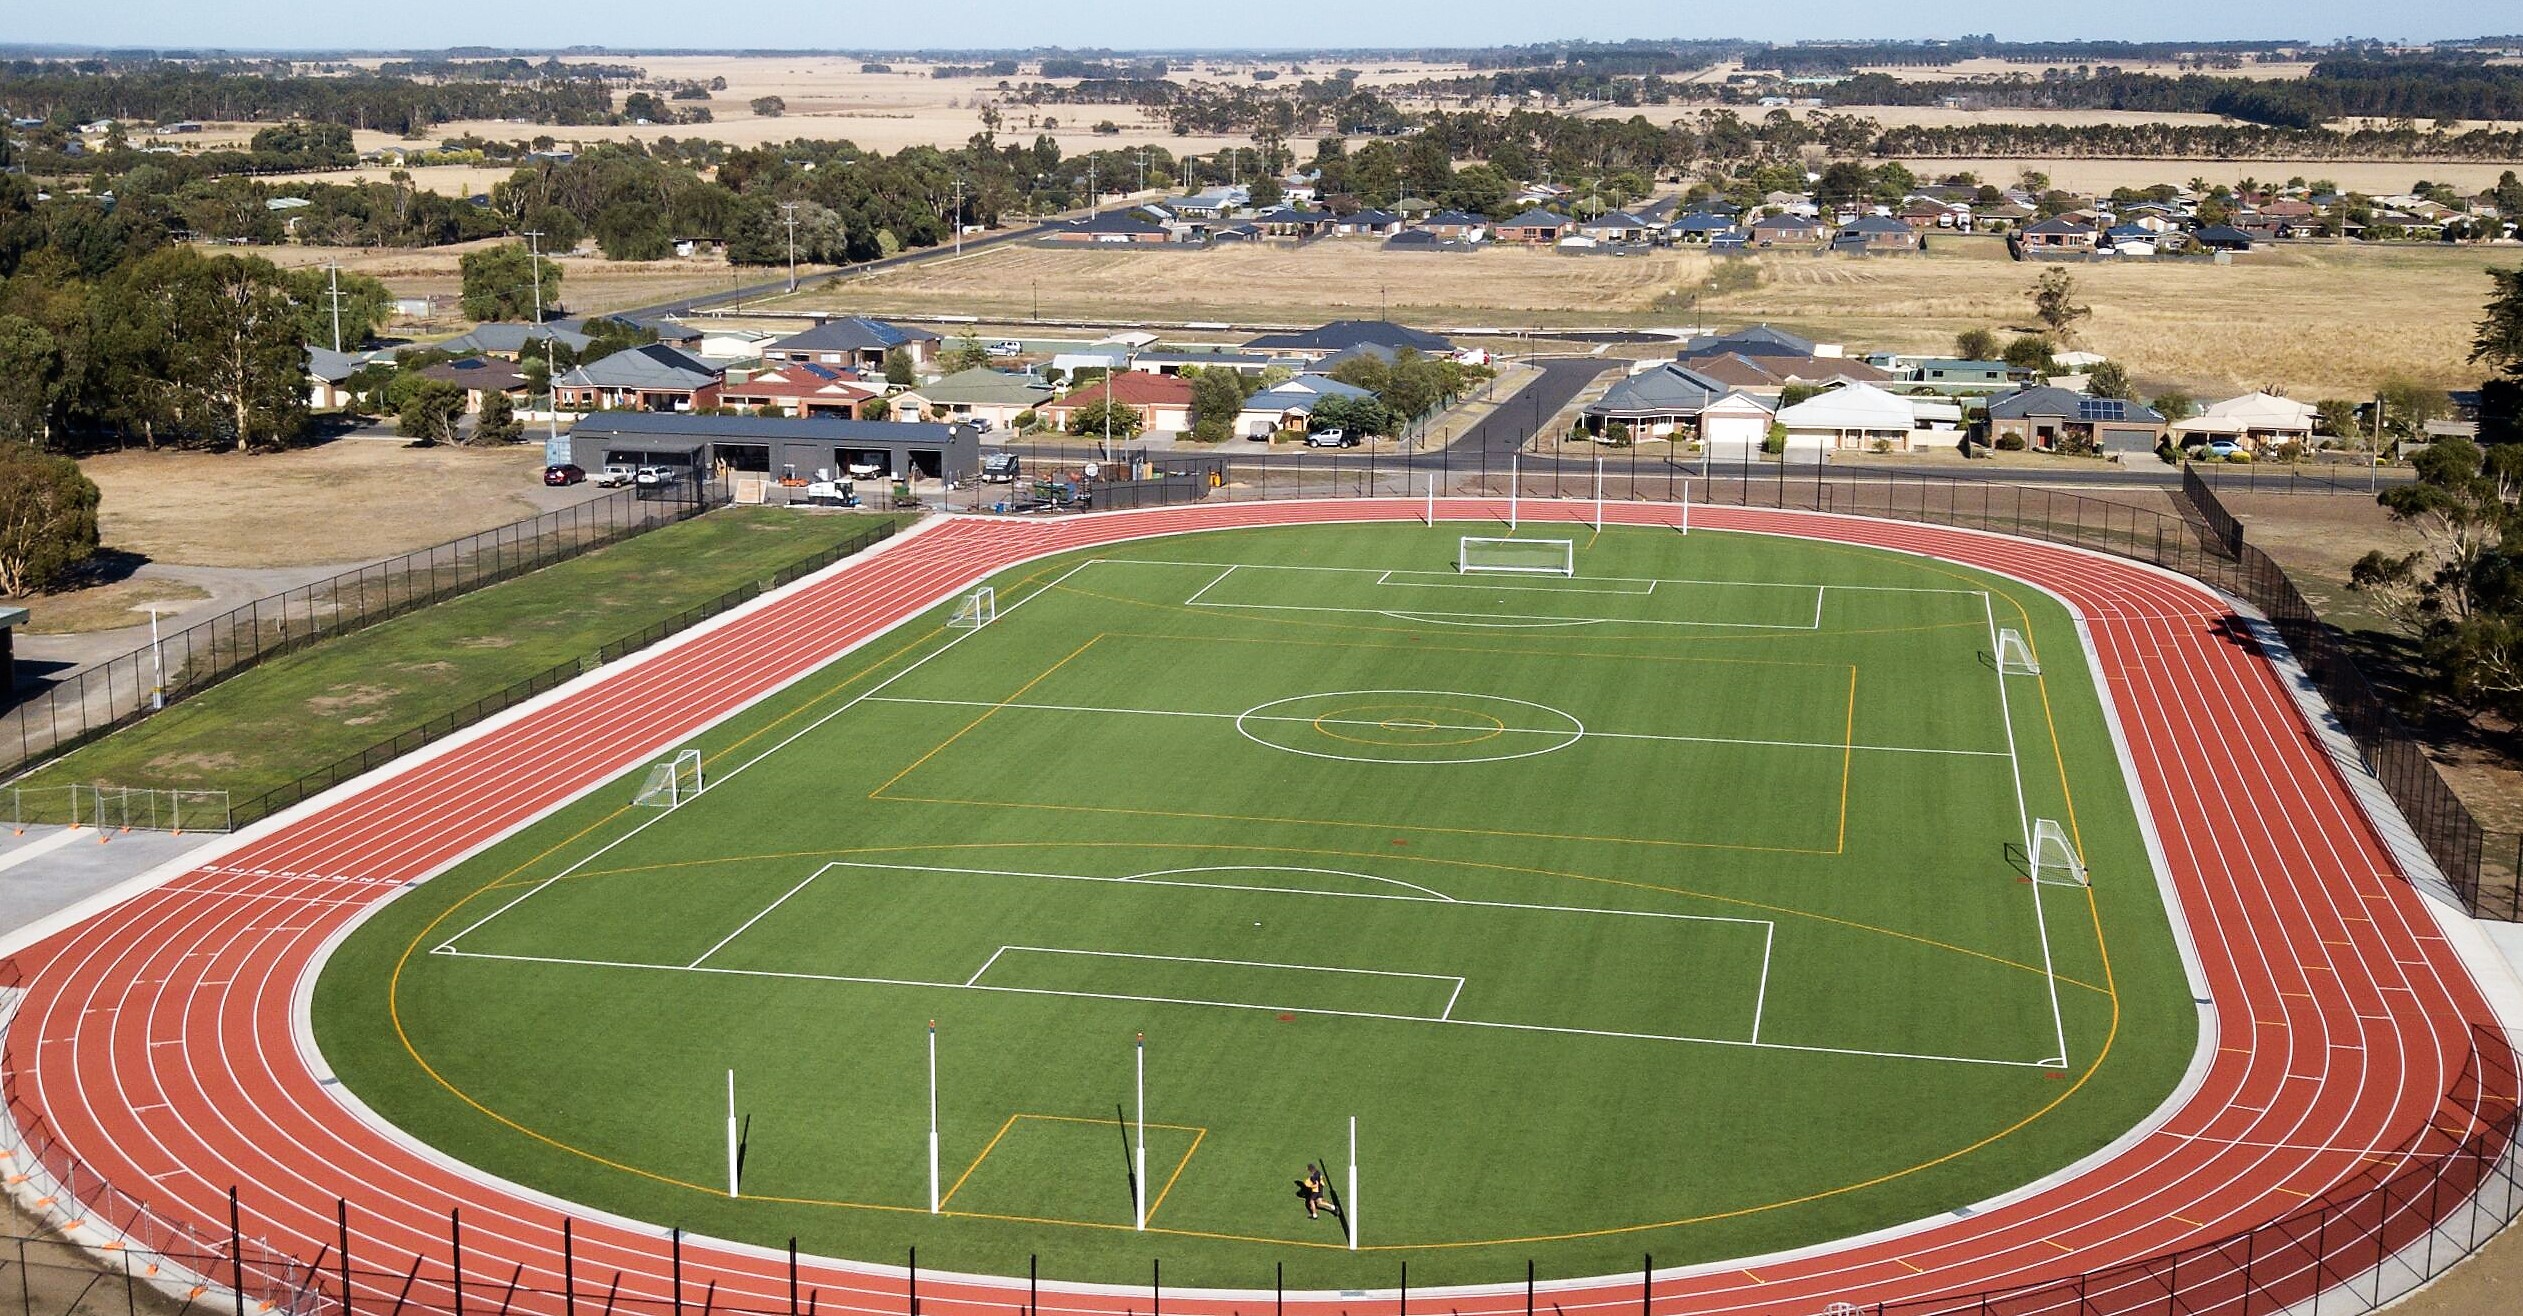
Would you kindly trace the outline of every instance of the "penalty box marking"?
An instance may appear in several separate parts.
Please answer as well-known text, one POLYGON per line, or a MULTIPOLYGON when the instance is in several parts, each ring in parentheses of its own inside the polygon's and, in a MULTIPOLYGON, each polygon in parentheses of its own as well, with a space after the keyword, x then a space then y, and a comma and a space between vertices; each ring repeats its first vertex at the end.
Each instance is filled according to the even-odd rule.
MULTIPOLYGON (((2032 1060, 1763 1041, 1758 1039, 1775 950, 1775 921, 1766 919, 1454 898, 1440 894, 1407 894, 1172 880, 1172 876, 1205 870, 1181 869, 1117 877, 1039 871, 835 860, 826 863, 751 916, 696 961, 678 964, 462 950, 455 943, 483 925, 477 924, 432 948, 430 954, 483 961, 865 985, 925 988, 1230 1009, 1636 1041, 1649 1041, 2017 1068, 2062 1069, 2057 1059, 2032 1060), (977 980, 1009 949, 1232 964, 1256 962, 1003 946, 964 982, 715 966, 703 963, 823 874, 838 868, 1000 877, 1393 902, 1590 916, 1741 925, 1760 929, 1763 940, 1751 1035, 1740 1038, 1512 1022, 1451 1017, 1452 998, 1441 1016, 1184 999, 1149 995, 990 985, 977 980)), ((1265 967, 1453 980, 1452 976, 1300 965, 1261 965, 1265 967)), ((1387 882, 1364 874, 1342 874, 1387 882)))

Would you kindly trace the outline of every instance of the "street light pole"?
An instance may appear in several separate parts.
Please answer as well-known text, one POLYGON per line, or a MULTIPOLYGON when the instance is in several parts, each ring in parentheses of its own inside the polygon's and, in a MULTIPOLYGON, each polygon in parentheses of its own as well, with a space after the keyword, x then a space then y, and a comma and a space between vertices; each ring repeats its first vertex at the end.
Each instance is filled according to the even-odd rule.
POLYGON ((796 202, 783 202, 780 207, 783 213, 787 232, 788 274, 786 290, 793 294, 797 289, 796 262, 796 202))

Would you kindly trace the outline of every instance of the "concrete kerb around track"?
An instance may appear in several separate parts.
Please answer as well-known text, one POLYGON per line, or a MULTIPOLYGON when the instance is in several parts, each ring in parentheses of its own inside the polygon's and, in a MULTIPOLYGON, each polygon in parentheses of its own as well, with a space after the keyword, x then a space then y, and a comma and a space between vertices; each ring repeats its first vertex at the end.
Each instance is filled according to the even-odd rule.
MULTIPOLYGON (((1796 1248, 1697 1264, 1655 1268, 1650 1279, 1659 1282, 1796 1260, 1922 1232, 1958 1218, 1986 1213, 2053 1189, 2112 1160, 2171 1121, 2198 1091, 2212 1062, 2219 1034, 2213 1004, 2202 999, 2204 972, 2171 883, 2168 864, 2146 808, 2146 794, 2129 769, 2127 745, 2082 611, 2043 585, 1991 571, 2057 602, 2070 616, 2102 702, 2159 889, 2166 901, 2174 936, 2200 1018, 2198 1040, 2182 1078, 2157 1107, 2110 1142, 2064 1167, 1992 1196, 1911 1221, 1796 1248)), ((489 1175, 394 1126, 339 1084, 328 1084, 326 1093, 362 1123, 422 1160, 564 1213, 663 1239, 666 1227, 588 1207, 504 1178, 489 1175)), ((304 1061, 319 1077, 332 1077, 312 1034, 313 987, 330 955, 349 935, 390 902, 391 898, 362 911, 327 939, 293 989, 291 1029, 304 1061)), ((1400 499, 1401 514, 1368 500, 1297 500, 1380 514, 1360 518, 1379 522, 1409 520, 1419 505, 1400 499)), ((1059 1281, 1043 1283, 1044 1290, 1101 1296, 1136 1296, 1143 1291, 1136 1285, 1059 1281)), ((907 1267, 818 1255, 816 1265, 887 1278, 906 1276, 907 1267)), ((1513 1281, 1414 1289, 1431 1297, 1494 1295, 1522 1291, 1513 1281)), ((739 1241, 686 1234, 687 1240, 767 1260, 783 1260, 783 1252, 739 1241)), ((1155 530, 1099 542, 1098 546, 1243 528, 1222 526, 1155 530)), ((1538 1281, 1536 1292, 1589 1292, 1599 1288, 1607 1276, 1538 1281)), ((436 870, 442 873, 563 807, 564 801, 436 870)), ((938 1280, 989 1285, 1008 1282, 1003 1275, 924 1270, 938 1280)), ((1061 547, 995 564, 987 574, 996 574, 1077 549, 1061 547)), ((714 726, 812 676, 811 668, 726 714, 714 726)), ((1252 1300, 1274 1296, 1269 1291, 1203 1288, 1200 1296, 1252 1300)), ((924 614, 917 609, 851 647, 864 647, 924 614)), ((1590 501, 1524 499, 1524 504, 1589 509, 1590 501)), ((1929 561, 1942 560, 1915 550, 1874 546, 1876 551, 1929 561)), ((1399 1290, 1338 1290, 1341 1295, 1391 1296, 1399 1290)), ((1841 520, 1888 520, 1829 513, 1800 513, 1788 508, 1789 515, 1828 515, 1841 520)), ((2132 565, 2127 560, 2096 552, 2090 556, 2116 566, 2132 565)), ((1141 508, 1087 515, 1118 518, 1141 514, 1141 508)), ((2168 578, 2204 592, 2205 587, 2187 577, 2168 572, 2168 578)), ((936 603, 950 599, 974 582, 965 581, 942 594, 936 603)), ((999 517, 957 517, 998 523, 999 517)))
MULTIPOLYGON (((941 523, 927 519, 793 582, 566 682, 424 748, 339 784, 240 830, 0 937, 0 959, 17 954, 95 915, 177 879, 370 787, 383 774, 407 771, 454 752, 592 686, 742 621, 801 588, 916 538, 941 523)), ((208 1292, 235 1298, 234 1291, 214 1277, 198 1275, 166 1256, 139 1251, 120 1232, 101 1228, 34 1155, 13 1108, 0 1115, 0 1152, 21 1163, 5 1177, 11 1197, 31 1218, 46 1222, 104 1267, 119 1270, 127 1261, 144 1258, 154 1271, 135 1277, 182 1303, 198 1301, 208 1292)), ((572 802, 564 800, 404 887, 414 887, 572 802)), ((673 746, 671 741, 627 754, 609 775, 617 775, 673 746)), ((0 1006, 0 1039, 15 1021, 18 993, 14 988, 0 1006)), ((329 1075, 308 1035, 303 1051, 312 1072, 329 1075)), ((310 991, 315 974, 309 972, 304 989, 310 991)))
MULTIPOLYGON (((544 701, 540 699, 491 721, 459 738, 453 738, 444 744, 411 759, 401 761, 392 766, 398 770, 406 769, 417 763, 426 762, 428 757, 434 754, 447 752, 461 744, 488 732, 512 720, 516 716, 524 715, 533 709, 541 706, 544 701)), ((1345 508, 1353 508, 1362 514, 1359 519, 1373 519, 1377 520, 1392 519, 1398 520, 1405 519, 1404 512, 1415 509, 1415 504, 1405 503, 1399 506, 1381 506, 1371 503, 1349 503, 1335 499, 1345 508)), ((719 619, 714 619, 712 623, 708 623, 702 628, 698 628, 661 646, 644 652, 641 660, 661 652, 670 645, 684 641, 718 625, 732 623, 753 609, 758 603, 778 597, 778 595, 769 595, 763 600, 758 600, 719 619)), ((361 782, 347 783, 333 791, 328 791, 325 795, 294 808, 280 817, 293 820, 305 812, 322 806, 339 798, 343 792, 359 788, 369 779, 363 778, 361 782)), ((1062 1285, 1061 1287, 1084 1292, 1118 1292, 1135 1293, 1140 1291, 1134 1286, 1101 1286, 1079 1285, 1062 1285)), ((2133 562, 2106 554, 2092 553, 2090 555, 2100 560, 2109 562, 2124 568, 2134 566, 2145 568, 2147 564, 2133 562)), ((1508 1285, 1487 1285, 1483 1286, 1471 1286, 1458 1290, 1448 1290, 1445 1292, 1493 1292, 1516 1286, 1508 1285)), ((1158 535, 1186 533, 1180 529, 1151 530, 1145 535, 1126 535, 1123 539, 1132 539, 1158 535)), ((258 834, 263 828, 259 826, 231 839, 230 846, 240 844, 258 834)), ((2182 582, 2192 588, 2199 588, 2198 583, 2176 573, 2162 572, 2165 577, 2182 582)), ((1657 1277, 1661 1278, 1670 1275, 1680 1275, 1692 1273, 1700 1268, 1683 1268, 1670 1271, 1657 1271, 1657 1277)), ((864 1269, 876 1273, 899 1273, 899 1268, 870 1266, 866 1267, 858 1267, 853 1264, 852 1268, 864 1269)), ((750 1252, 766 1256, 770 1255, 769 1250, 746 1247, 731 1247, 731 1251, 750 1252)), ((1588 1281, 1572 1281, 1557 1282, 1551 1288, 1576 1287, 1586 1285, 1588 1281)), ((1889 521, 1889 518, 1853 518, 1845 513, 1834 513, 1836 519, 1859 519, 1883 521, 1889 521)), ((622 670, 622 666, 618 664, 603 670, 602 675, 609 676, 617 674, 622 670)), ((2006 539, 2011 537, 1991 532, 1971 531, 1964 531, 1965 533, 1980 534, 1988 534, 1991 538, 2006 539)), ((1822 1245, 1826 1249, 1846 1245, 1853 1240, 1842 1239, 1828 1245, 1822 1245)), ((126 898, 143 887, 132 885, 131 889, 125 890, 117 898, 126 898)), ((835 569, 846 568, 849 563, 860 560, 866 555, 861 555, 861 558, 845 559, 843 563, 835 564, 835 569)), ((1121 512, 1123 513, 1104 513, 1094 514, 1099 518, 1105 516, 1128 516, 1134 513, 1121 512)), ((623 766, 623 770, 641 760, 637 757, 627 758, 623 766)), ((1451 500, 1458 510, 1471 500, 1458 500, 1451 500)), ((1741 1265, 1741 1261, 1734 1261, 1717 1268, 1730 1268, 1741 1265)), ((1224 1295, 1233 1293, 1235 1291, 1215 1290, 1203 1292, 1212 1292, 1224 1295)), ((1001 570, 1014 563, 995 565, 992 570, 1001 570)), ((563 689, 583 688, 579 682, 572 682, 570 686, 563 689)), ((643 1230, 651 1230, 655 1228, 642 1224, 633 1226, 643 1230)), ((1959 529, 1955 527, 1933 527, 1940 530, 1951 531, 1959 529)), ((26 941, 13 937, 11 941, 22 946, 26 941)), ((2070 546, 2050 545, 2042 545, 2048 548, 2070 548, 2070 546)), ((427 875, 433 877, 444 871, 443 867, 427 875)), ((1036 556, 1046 556, 1053 552, 1062 551, 1054 549, 1036 556)), ((2090 663, 2091 659, 2091 647, 2089 639, 2087 643, 2090 663)), ((996 1281, 999 1277, 973 1277, 996 1281)), ((1892 521, 1891 524, 1907 525, 1913 523, 1892 521)), ((820 579, 825 573, 820 573, 808 579, 820 579)), ((154 875, 161 882, 167 879, 162 875, 154 875)), ((952 597, 953 591, 950 591, 940 599, 952 597)), ((1526 500, 1539 506, 1540 500, 1526 500)), ((897 538, 896 543, 910 536, 906 535, 897 538)), ((182 866, 187 869, 196 865, 188 863, 182 866)), ((940 1279, 956 1278, 941 1274, 940 1279)), ((2505 1004, 2500 1004, 2501 1013, 2505 1011, 2505 1004)), ((713 1241, 713 1246, 727 1246, 722 1244, 718 1244, 713 1241)), ((765 698, 777 690, 765 693, 765 698)), ((307 978, 312 981, 312 969, 307 978)), ((2476 939, 2477 935, 2475 927, 2472 931, 2476 939)), ((561 693, 556 691, 553 697, 557 697, 561 693)), ((1766 512, 1773 509, 1757 509, 1766 512)), ((1940 1215, 1936 1220, 1941 1220, 1945 1217, 1940 1215)), ((1600 1284, 1599 1278, 1592 1283, 1600 1284)), ((280 819, 266 821, 277 822, 282 820, 280 819)), ((485 844, 496 844, 495 840, 485 844)), ((2070 551, 2087 552, 2084 550, 2074 550, 2070 551)), ((595 674, 590 677, 581 679, 592 679, 595 674)), ((919 615, 915 611, 911 616, 919 615)), ((911 533, 917 533, 917 528, 911 533)), ((1120 540, 1106 542, 1121 542, 1120 540)), ((789 683, 783 683, 783 688, 789 683)), ((1895 549, 1890 551, 1904 551, 1895 549)), ((428 880, 426 878, 415 880, 428 880)), ((1917 556, 1929 556, 1923 554, 1917 556)), ((2317 719, 2316 725, 2320 725, 2317 719)), ((594 1213, 588 1213, 591 1217, 594 1213)), ((1934 1223, 1934 1221, 1923 1223, 1934 1223)), ((885 633, 881 631, 877 634, 885 633)), ((2115 724, 2115 734, 2117 729, 2115 724)))

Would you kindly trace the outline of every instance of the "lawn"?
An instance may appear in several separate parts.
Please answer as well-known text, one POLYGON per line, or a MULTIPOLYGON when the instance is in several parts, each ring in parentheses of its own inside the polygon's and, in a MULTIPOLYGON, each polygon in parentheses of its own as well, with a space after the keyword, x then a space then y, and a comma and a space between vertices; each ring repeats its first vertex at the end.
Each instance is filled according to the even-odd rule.
POLYGON ((841 542, 869 527, 876 518, 765 508, 727 508, 646 534, 274 660, 41 767, 17 783, 31 789, 76 783, 183 789, 225 789, 235 801, 259 794, 670 617, 841 542))
POLYGON ((1397 1259, 1428 1285, 1596 1272, 1752 1255, 1923 1218, 2018 1186, 2109 1143, 2172 1091, 2195 1043, 2194 1018, 2156 885, 2070 618, 2042 593, 1916 557, 1709 531, 1576 530, 1574 577, 1453 572, 1460 526, 1237 531, 1161 540, 1033 564, 994 581, 1000 615, 976 630, 925 619, 704 733, 708 788, 672 811, 633 806, 634 773, 386 905, 343 944, 317 984, 314 1025, 327 1062, 371 1108, 469 1163, 591 1206, 730 1238, 948 1269, 1143 1283, 1151 1256, 1177 1284, 1340 1287, 1387 1282, 1397 1259), (1292 1190, 1309 1161, 1345 1180, 1349 1118, 1358 1119, 1360 1253, 1346 1251, 1341 1215, 1308 1220, 1292 1190), (2091 886, 2030 884, 2020 850, 2032 817, 2061 819, 2095 875, 2091 886), (937 1025, 942 1212, 928 1213, 926 1047, 937 1025), (1135 1233, 1135 1035, 1146 1035, 1146 1236, 1135 1233), (742 1197, 728 1198, 723 1127, 730 1069, 747 1129, 742 1197), (2045 659, 2042 674, 2001 676, 1988 661, 1996 628, 2021 630, 2045 659))

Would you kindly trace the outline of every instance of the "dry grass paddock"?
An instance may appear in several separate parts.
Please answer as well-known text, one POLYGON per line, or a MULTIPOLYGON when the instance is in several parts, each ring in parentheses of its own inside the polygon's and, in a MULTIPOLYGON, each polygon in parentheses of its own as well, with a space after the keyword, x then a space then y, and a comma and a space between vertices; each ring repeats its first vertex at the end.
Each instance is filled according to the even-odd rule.
MULTIPOLYGON (((922 263, 810 291, 783 305, 907 314, 974 314, 1006 322, 1030 317, 1038 294, 1042 316, 1110 321, 1313 321, 1385 310, 1398 319, 1445 325, 1772 323, 1856 350, 1945 351, 1962 328, 2027 326, 2036 267, 2007 261, 1996 239, 1944 238, 1927 255, 1867 258, 1801 254, 1759 256, 1760 285, 1723 294, 1708 287, 1715 258, 1677 249, 1640 257, 1579 256, 1511 249, 1465 254, 1388 253, 1369 242, 1328 240, 1308 246, 1134 252, 1017 246, 922 263)), ((2252 252, 2229 265, 2128 263, 2073 266, 2081 298, 2095 309, 2077 344, 2121 359, 2145 384, 2230 392, 2275 383, 2300 396, 2359 396, 2395 372, 2452 387, 2476 373, 2466 364, 2472 322, 2490 287, 2484 271, 2512 261, 2512 251, 2479 248, 2304 246, 2252 252)))
MULTIPOLYGON (((785 274, 785 269, 734 268, 715 255, 646 262, 614 262, 589 249, 583 254, 554 256, 562 271, 562 301, 571 313, 599 313, 766 282, 785 274)), ((438 306, 430 321, 394 324, 391 332, 425 337, 438 332, 453 333, 467 326, 454 307, 461 290, 460 260, 464 253, 499 244, 507 239, 484 240, 433 248, 367 248, 295 245, 251 248, 248 253, 285 267, 316 267, 338 263, 344 272, 378 277, 397 297, 433 297, 438 306)), ((801 264, 801 274, 825 268, 801 264)), ((216 253, 238 250, 233 248, 209 248, 216 253)))

